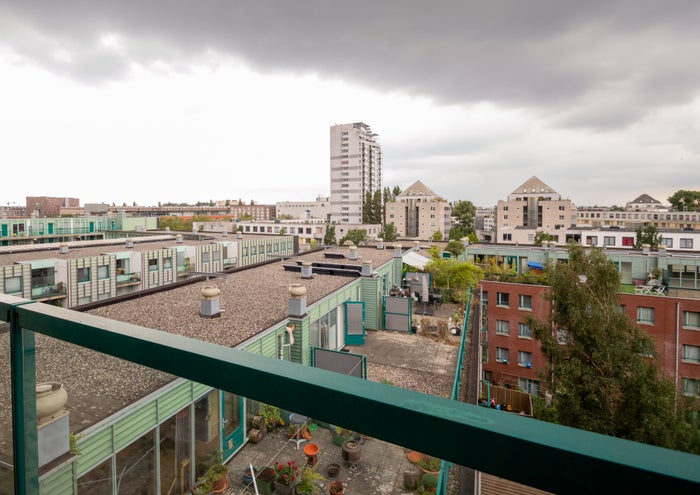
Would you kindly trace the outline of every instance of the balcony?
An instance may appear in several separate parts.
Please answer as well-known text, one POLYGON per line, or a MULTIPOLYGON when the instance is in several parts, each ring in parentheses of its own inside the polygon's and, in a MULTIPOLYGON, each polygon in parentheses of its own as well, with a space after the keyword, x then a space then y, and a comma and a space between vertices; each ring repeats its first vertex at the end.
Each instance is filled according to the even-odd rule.
POLYGON ((141 274, 137 272, 127 273, 121 272, 118 268, 117 273, 117 278, 116 283, 117 287, 131 286, 140 284, 141 280, 141 274))
POLYGON ((37 287, 32 287, 31 296, 32 300, 41 301, 46 301, 65 298, 66 296, 66 290, 64 282, 59 282, 54 284, 44 285, 37 287))
POLYGON ((556 493, 638 492, 691 493, 700 488, 700 456, 683 453, 564 427, 523 417, 297 364, 264 357, 201 341, 0 294, 0 320, 10 322, 12 384, 13 436, 16 493, 39 494, 36 427, 34 332, 137 363, 216 388, 362 432, 373 437, 504 478, 556 493))

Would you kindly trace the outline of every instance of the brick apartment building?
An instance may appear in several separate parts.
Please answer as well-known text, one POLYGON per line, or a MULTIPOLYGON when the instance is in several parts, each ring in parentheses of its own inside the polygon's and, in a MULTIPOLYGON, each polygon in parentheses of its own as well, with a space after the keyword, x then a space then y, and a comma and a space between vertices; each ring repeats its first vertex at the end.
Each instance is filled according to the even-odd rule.
MULTIPOLYGON (((482 356, 482 379, 489 381, 493 384, 522 389, 532 394, 539 394, 544 384, 540 383, 539 372, 545 364, 540 345, 525 322, 526 316, 533 316, 538 319, 546 319, 550 313, 550 303, 542 296, 549 290, 548 286, 490 281, 482 281, 482 329, 481 334, 482 356)), ((700 299, 694 299, 655 295, 620 294, 620 303, 630 319, 647 332, 654 340, 659 366, 676 385, 677 394, 700 398, 700 299)))

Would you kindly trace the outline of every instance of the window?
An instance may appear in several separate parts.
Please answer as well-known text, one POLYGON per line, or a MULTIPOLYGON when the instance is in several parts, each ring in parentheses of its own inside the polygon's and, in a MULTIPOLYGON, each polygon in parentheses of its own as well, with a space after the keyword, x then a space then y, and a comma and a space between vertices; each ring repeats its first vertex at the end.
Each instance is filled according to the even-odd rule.
POLYGON ((503 241, 511 241, 512 239, 512 234, 503 234, 503 241))
POLYGON ((509 350, 510 349, 506 348, 497 347, 496 350, 496 362, 501 362, 507 364, 508 364, 509 360, 509 350))
POLYGON ((615 237, 613 236, 604 236, 603 243, 604 246, 614 246, 615 244, 615 237))
POLYGON ((681 238, 679 241, 679 246, 680 248, 691 249, 693 248, 693 239, 689 238, 681 238))
POLYGON ((158 270, 158 260, 156 259, 152 259, 148 260, 148 268, 149 272, 154 272, 158 270))
POLYGON ((566 329, 557 329, 557 342, 562 345, 563 345, 567 344, 571 342, 571 337, 569 331, 566 329))
POLYGON ((654 308, 642 307, 637 307, 637 322, 645 324, 654 324, 654 308))
POLYGON ((673 239, 671 238, 663 238, 660 240, 660 244, 664 245, 668 248, 673 248, 673 239))
POLYGON ((253 255, 253 256, 257 255, 257 247, 258 246, 255 245, 251 246, 251 255, 253 255))
POLYGON ((5 294, 16 294, 22 292, 22 281, 21 277, 9 277, 5 279, 5 294))
POLYGON ((532 366, 532 352, 518 351, 518 365, 521 366, 529 368, 533 367, 532 366))
POLYGON ((86 267, 82 268, 78 268, 77 271, 77 279, 79 283, 82 282, 89 282, 90 280, 90 269, 89 267, 86 267))
POLYGON ((497 294, 497 306, 509 307, 509 293, 505 293, 499 292, 497 294))
POLYGON ((526 295, 522 294, 520 295, 519 296, 519 309, 524 309, 531 310, 532 308, 532 296, 530 295, 526 295))
POLYGON ((700 330, 700 312, 684 311, 683 314, 683 327, 691 329, 700 330))
POLYGON ((521 378, 518 378, 518 387, 528 393, 532 395, 539 396, 540 394, 540 382, 537 380, 533 380, 521 378))
POLYGON ((696 397, 700 397, 700 380, 683 377, 682 380, 682 385, 681 387, 682 391, 682 395, 687 396, 696 397))
POLYGON ((172 257, 168 257, 163 259, 163 268, 166 269, 171 269, 172 267, 172 257))
POLYGON ((693 363, 700 364, 700 347, 691 345, 682 345, 682 360, 685 362, 689 362, 693 363))
POLYGON ((530 327, 525 323, 519 323, 518 326, 518 336, 524 338, 532 338, 532 331, 530 327))
POLYGON ((110 276, 110 269, 109 265, 100 265, 102 266, 98 266, 98 278, 99 280, 108 279, 110 276))
POLYGON ((509 209, 509 207, 507 206, 503 206, 503 211, 508 211, 509 209))
POLYGON ((505 320, 497 320, 496 323, 496 333, 499 334, 508 335, 509 333, 509 321, 505 320))
POLYGON ((219 251, 215 251, 212 253, 213 257, 213 261, 215 262, 220 261, 221 257, 221 252, 219 251))
POLYGON ((210 260, 210 253, 208 252, 203 252, 201 257, 201 261, 204 263, 208 263, 210 260))

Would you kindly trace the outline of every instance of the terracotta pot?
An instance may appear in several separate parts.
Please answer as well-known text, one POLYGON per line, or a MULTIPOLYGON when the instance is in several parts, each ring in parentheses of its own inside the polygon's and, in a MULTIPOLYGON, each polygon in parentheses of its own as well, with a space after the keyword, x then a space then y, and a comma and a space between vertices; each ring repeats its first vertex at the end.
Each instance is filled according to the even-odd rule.
POLYGON ((328 486, 329 494, 334 495, 343 495, 345 490, 344 486, 341 482, 337 481, 332 481, 328 486))

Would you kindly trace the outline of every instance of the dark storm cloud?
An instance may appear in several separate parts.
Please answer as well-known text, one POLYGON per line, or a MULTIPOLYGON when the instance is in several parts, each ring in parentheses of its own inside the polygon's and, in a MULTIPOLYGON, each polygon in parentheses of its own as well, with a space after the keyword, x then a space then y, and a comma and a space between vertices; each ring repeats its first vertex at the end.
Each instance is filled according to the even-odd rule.
POLYGON ((700 49, 697 33, 700 16, 700 2, 602 1, 571 2, 549 1, 466 2, 384 1, 375 2, 293 1, 124 1, 102 2, 69 0, 58 2, 26 1, 0 4, 1 45, 55 72, 93 83, 125 75, 131 62, 147 66, 159 61, 180 66, 202 61, 207 52, 243 59, 259 71, 309 73, 363 84, 383 90, 400 90, 450 104, 464 104, 483 101, 535 110, 564 126, 604 128, 628 125, 656 106, 685 103, 698 94, 700 75, 694 60, 700 49), (118 34, 122 50, 113 52, 98 43, 104 34, 118 34))

